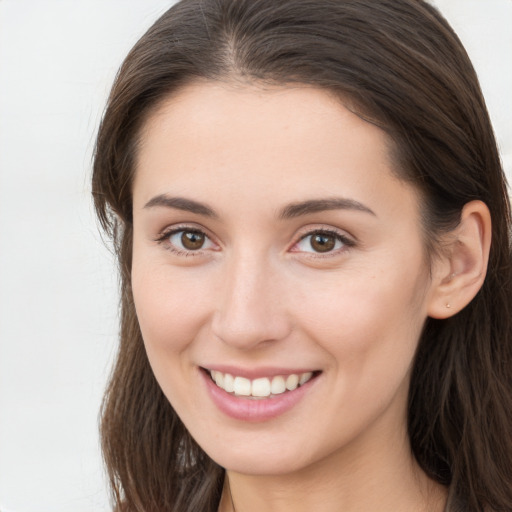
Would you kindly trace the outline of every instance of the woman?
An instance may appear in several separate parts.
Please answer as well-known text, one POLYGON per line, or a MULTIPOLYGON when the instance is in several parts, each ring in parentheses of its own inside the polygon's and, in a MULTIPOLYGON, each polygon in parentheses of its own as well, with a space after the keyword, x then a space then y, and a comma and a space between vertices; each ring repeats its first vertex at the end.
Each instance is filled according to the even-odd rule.
POLYGON ((184 0, 165 13, 131 50, 115 81, 97 141, 92 183, 98 216, 116 242, 122 278, 121 346, 103 408, 103 449, 118 510, 229 511, 447 510, 451 511, 512 510, 512 440, 510 206, 496 145, 476 76, 456 35, 433 7, 417 0, 184 0))

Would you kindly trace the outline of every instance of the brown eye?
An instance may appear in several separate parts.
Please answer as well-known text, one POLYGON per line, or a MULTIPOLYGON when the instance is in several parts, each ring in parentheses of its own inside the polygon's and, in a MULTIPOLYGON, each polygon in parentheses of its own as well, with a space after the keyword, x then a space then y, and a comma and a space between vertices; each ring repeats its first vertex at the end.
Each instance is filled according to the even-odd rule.
POLYGON ((194 251, 202 248, 205 242, 205 236, 203 233, 194 231, 182 231, 181 238, 181 244, 185 249, 194 251))
POLYGON ((317 254, 321 254, 332 253, 333 255, 338 254, 339 251, 354 246, 354 242, 343 234, 328 230, 317 230, 319 231, 314 231, 302 237, 293 248, 291 252, 297 252, 317 254))
POLYGON ((333 235, 325 233, 318 233, 311 236, 310 240, 310 244, 313 250, 321 253, 328 252, 334 249, 337 241, 336 237, 333 235))
POLYGON ((215 251, 219 249, 206 233, 198 229, 177 228, 162 235, 157 241, 163 244, 168 249, 176 254, 181 256, 204 255, 206 251, 215 251))

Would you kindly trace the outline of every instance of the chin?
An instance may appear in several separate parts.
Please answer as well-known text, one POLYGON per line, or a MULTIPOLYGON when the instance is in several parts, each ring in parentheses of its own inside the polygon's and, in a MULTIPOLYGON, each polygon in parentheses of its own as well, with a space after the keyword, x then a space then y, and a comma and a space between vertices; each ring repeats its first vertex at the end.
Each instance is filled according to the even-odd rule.
POLYGON ((250 439, 240 439, 245 436, 229 435, 224 438, 207 439, 198 439, 199 444, 215 462, 229 471, 250 475, 270 476, 287 475, 297 472, 314 465, 318 462, 327 458, 333 453, 333 447, 329 445, 315 447, 311 440, 313 436, 306 436, 294 439, 290 432, 280 432, 273 437, 269 432, 265 433, 254 431, 249 434, 250 439))
POLYGON ((304 468, 304 461, 298 458, 296 453, 291 455, 277 451, 276 453, 270 452, 249 453, 243 450, 236 453, 232 453, 212 454, 213 460, 229 471, 249 475, 272 476, 285 475, 294 473, 304 468))

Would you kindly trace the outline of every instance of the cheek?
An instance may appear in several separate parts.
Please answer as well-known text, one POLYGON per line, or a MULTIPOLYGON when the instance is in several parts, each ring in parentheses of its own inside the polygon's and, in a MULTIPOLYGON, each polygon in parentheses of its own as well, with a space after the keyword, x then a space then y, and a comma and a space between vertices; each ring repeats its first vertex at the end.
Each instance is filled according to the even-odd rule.
POLYGON ((135 260, 132 270, 132 286, 136 312, 150 366, 163 392, 176 411, 182 412, 195 409, 194 396, 190 392, 190 382, 194 377, 195 367, 191 364, 189 355, 194 341, 205 322, 203 313, 204 297, 200 298, 197 290, 186 278, 183 283, 166 268, 144 265, 135 260))
POLYGON ((200 279, 192 278, 191 274, 186 272, 172 272, 166 264, 161 265, 139 259, 135 255, 132 270, 132 287, 136 311, 147 352, 152 364, 157 357, 163 355, 177 355, 186 349, 206 322, 208 304, 212 302, 206 293, 208 287, 199 288, 200 279))
POLYGON ((322 420, 343 432, 355 435, 362 425, 370 424, 394 404, 403 404, 395 410, 398 419, 402 421, 409 382, 410 370, 424 321, 420 289, 411 280, 406 288, 401 281, 377 275, 372 279, 343 280, 343 287, 335 286, 330 293, 319 294, 302 304, 303 330, 307 332, 308 338, 314 340, 328 355, 329 366, 325 375, 329 380, 330 394, 320 406, 327 417, 322 420))
POLYGON ((331 355, 333 364, 356 379, 377 379, 378 375, 393 378, 393 373, 397 372, 403 375, 408 371, 426 318, 424 303, 426 282, 419 272, 405 271, 398 265, 376 272, 352 272, 344 279, 339 277, 326 282, 319 293, 300 293, 298 303, 301 309, 298 315, 302 320, 302 325, 309 338, 313 339, 331 355))

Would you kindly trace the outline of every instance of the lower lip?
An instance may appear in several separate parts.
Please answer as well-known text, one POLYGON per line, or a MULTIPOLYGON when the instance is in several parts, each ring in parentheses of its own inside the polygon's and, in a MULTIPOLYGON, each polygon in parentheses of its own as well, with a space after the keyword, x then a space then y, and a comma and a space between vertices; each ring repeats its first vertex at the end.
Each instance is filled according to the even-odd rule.
POLYGON ((206 385, 207 390, 213 402, 223 413, 232 418, 243 421, 252 422, 260 422, 269 420, 278 417, 294 407, 310 390, 319 377, 314 377, 308 382, 292 391, 288 391, 284 393, 267 398, 259 399, 251 399, 246 397, 236 396, 225 391, 216 385, 206 371, 200 369, 200 373, 206 385))

